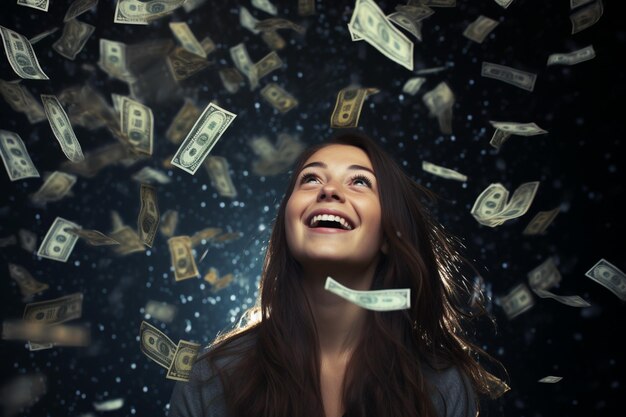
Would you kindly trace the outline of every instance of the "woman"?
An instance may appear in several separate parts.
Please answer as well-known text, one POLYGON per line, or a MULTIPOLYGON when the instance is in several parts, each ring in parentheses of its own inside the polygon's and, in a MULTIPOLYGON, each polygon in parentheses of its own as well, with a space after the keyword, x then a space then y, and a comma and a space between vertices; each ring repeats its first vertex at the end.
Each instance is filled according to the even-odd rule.
POLYGON ((299 417, 384 416, 476 416, 479 394, 495 394, 497 379, 485 371, 477 361, 476 354, 484 352, 469 342, 460 322, 469 315, 464 308, 468 289, 459 273, 460 258, 453 247, 453 240, 429 217, 420 200, 430 194, 406 175, 388 154, 372 140, 358 133, 345 133, 304 151, 296 162, 287 190, 279 208, 264 261, 257 304, 235 329, 218 336, 206 353, 198 357, 188 382, 176 384, 170 403, 170 417, 231 416, 299 417), (328 276, 354 290, 410 288, 410 309, 381 312, 364 309, 323 289, 328 276))

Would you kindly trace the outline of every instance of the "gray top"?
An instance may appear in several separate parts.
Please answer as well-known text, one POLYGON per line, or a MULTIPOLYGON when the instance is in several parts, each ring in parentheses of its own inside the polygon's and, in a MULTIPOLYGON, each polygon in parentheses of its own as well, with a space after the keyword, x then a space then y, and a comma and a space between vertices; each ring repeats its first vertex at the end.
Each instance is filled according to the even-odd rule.
MULTIPOLYGON (((225 404, 222 398, 223 388, 219 377, 213 378, 213 373, 207 360, 201 360, 194 364, 191 371, 189 382, 176 382, 170 401, 169 417, 227 417, 225 404), (209 403, 215 399, 212 404, 209 403)), ((462 375, 457 368, 453 367, 443 371, 436 371, 428 367, 423 368, 425 378, 436 387, 437 391, 431 398, 439 417, 475 417, 477 412, 476 405, 476 396, 467 378, 462 375)), ((218 367, 222 366, 218 360, 218 367)))

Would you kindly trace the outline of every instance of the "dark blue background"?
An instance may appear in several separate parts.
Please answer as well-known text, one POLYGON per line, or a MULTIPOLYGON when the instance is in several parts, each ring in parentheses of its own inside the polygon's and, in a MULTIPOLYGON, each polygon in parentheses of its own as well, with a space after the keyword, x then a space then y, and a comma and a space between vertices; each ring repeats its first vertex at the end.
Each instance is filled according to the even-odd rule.
MULTIPOLYGON (((232 96, 221 85, 217 70, 232 65, 228 49, 243 40, 254 62, 271 51, 259 37, 239 26, 238 7, 244 4, 259 20, 272 17, 244 2, 209 2, 188 14, 182 9, 147 26, 113 24, 114 2, 101 0, 98 8, 77 18, 97 28, 75 61, 68 61, 50 48, 61 35, 62 20, 69 2, 52 0, 48 14, 3 1, 0 24, 30 37, 57 25, 61 29, 33 47, 50 81, 22 80, 36 98, 89 82, 108 99, 110 93, 129 94, 126 85, 97 69, 100 37, 132 44, 147 40, 173 38, 168 21, 187 21, 199 40, 208 35, 217 45, 211 67, 182 82, 179 94, 149 104, 155 115, 154 157, 131 166, 111 165, 91 179, 79 177, 72 196, 38 209, 27 198, 42 185, 41 177, 13 182, 0 173, 0 238, 12 235, 22 228, 35 232, 40 241, 58 215, 89 229, 111 231, 110 210, 118 210, 127 225, 134 226, 139 210, 139 185, 129 177, 145 165, 156 168, 178 149, 163 135, 187 96, 203 109, 210 100, 239 115, 211 153, 228 158, 238 195, 237 199, 220 198, 203 168, 192 176, 174 167, 170 184, 157 186, 161 213, 173 208, 181 213, 176 234, 191 234, 207 226, 242 232, 244 237, 228 244, 199 247, 196 258, 202 276, 212 267, 238 277, 232 285, 214 295, 200 278, 175 283, 166 239, 158 233, 152 250, 117 258, 109 248, 96 248, 79 241, 67 263, 54 262, 26 252, 19 245, 2 248, 2 318, 20 318, 24 308, 18 286, 9 278, 7 262, 19 263, 50 288, 34 300, 46 300, 79 291, 86 297, 81 322, 91 326, 92 346, 29 352, 21 342, 0 341, 2 384, 21 372, 43 372, 48 378, 48 393, 23 416, 76 416, 93 410, 92 402, 124 397, 124 408, 103 416, 164 415, 174 382, 165 378, 166 371, 139 352, 138 333, 147 300, 167 301, 180 307, 174 323, 167 325, 149 319, 173 339, 193 340, 205 344, 253 303, 264 251, 277 204, 285 190, 287 175, 256 177, 251 168, 256 156, 246 142, 255 135, 266 134, 274 141, 280 132, 295 134, 306 144, 318 143, 332 133, 329 122, 338 90, 353 82, 382 91, 366 100, 358 126, 381 142, 411 176, 441 196, 436 217, 466 243, 468 255, 486 280, 498 328, 483 325, 477 339, 509 370, 511 391, 490 406, 490 415, 520 416, 616 416, 624 397, 624 347, 617 341, 624 331, 624 302, 583 274, 602 257, 624 270, 624 122, 623 118, 624 72, 617 62, 624 53, 626 34, 617 1, 604 1, 604 17, 594 26, 572 36, 568 0, 548 1, 515 0, 507 10, 488 0, 458 0, 456 8, 437 8, 435 14, 424 21, 422 42, 415 41, 415 70, 443 66, 448 69, 429 76, 417 96, 402 95, 402 84, 414 74, 389 60, 365 42, 352 42, 346 26, 355 3, 318 1, 316 16, 298 17, 296 1, 276 1, 280 15, 308 28, 304 36, 288 30, 279 31, 289 44, 278 53, 286 65, 260 81, 262 86, 274 80, 297 98, 300 105, 282 116, 247 86, 232 96), (556 293, 581 295, 594 306, 582 310, 539 298, 534 308, 509 322, 495 300, 526 279, 526 274, 548 257, 555 255, 563 280, 556 293), (542 181, 528 214, 494 229, 480 226, 469 213, 476 196, 491 183, 500 182, 511 191, 525 181, 542 181), (452 135, 442 135, 420 96, 444 80, 456 94, 452 135), (498 153, 488 144, 493 130, 488 120, 534 122, 550 132, 544 136, 510 138, 498 153), (538 73, 533 93, 479 75, 482 60, 538 73), (574 66, 545 66, 549 54, 578 50, 593 43, 597 58, 574 66), (562 209, 545 236, 522 236, 521 232, 535 213, 558 206, 562 209), (465 27, 481 14, 502 22, 481 45, 462 37, 465 27), (469 176, 466 184, 434 177, 421 170, 422 159, 457 170, 469 176), (564 377, 557 385, 536 382, 546 374, 564 377), (85 63, 97 67, 93 73, 80 68, 85 63)), ((46 121, 33 125, 0 100, 0 128, 20 133, 40 174, 56 170, 66 160, 46 121)), ((84 153, 116 140, 104 129, 91 131, 76 125, 75 131, 84 153)), ((4 57, 0 59, 0 79, 11 80, 18 78, 4 57)), ((390 14, 398 2, 379 2, 384 12, 390 14)))

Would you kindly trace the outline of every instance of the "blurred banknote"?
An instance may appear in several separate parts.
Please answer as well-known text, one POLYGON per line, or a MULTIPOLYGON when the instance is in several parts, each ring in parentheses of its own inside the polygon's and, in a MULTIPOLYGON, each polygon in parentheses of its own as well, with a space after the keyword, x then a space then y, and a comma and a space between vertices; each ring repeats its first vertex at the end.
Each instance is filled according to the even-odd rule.
POLYGON ((528 273, 528 279, 530 287, 533 289, 547 290, 556 286, 560 283, 562 278, 560 273, 557 268, 554 258, 550 257, 540 265, 536 267, 528 273))
POLYGON ((499 5, 504 8, 508 8, 510 5, 514 0, 495 0, 495 2, 499 5))
POLYGON ((57 217, 46 234, 38 250, 37 255, 45 258, 66 263, 79 237, 68 230, 73 228, 80 229, 81 227, 74 223, 60 217, 57 217))
POLYGON ((40 66, 31 44, 26 37, 6 27, 0 26, 0 31, 6 55, 11 66, 15 73, 22 78, 29 79, 39 79, 48 80, 49 78, 43 71, 40 66))
POLYGON ((524 183, 517 188, 507 204, 509 194, 508 190, 500 183, 494 183, 487 187, 477 198, 471 210, 471 214, 480 224, 491 227, 495 227, 500 225, 507 221, 521 216, 526 213, 532 203, 540 183, 535 181, 524 183))
POLYGON ((70 5, 67 10, 63 20, 65 22, 69 21, 84 13, 92 8, 98 4, 98 0, 74 0, 70 5))
POLYGON ((277 15, 277 10, 276 6, 272 4, 269 0, 251 0, 251 5, 260 10, 262 10, 272 15, 277 15))
POLYGON ((510 290, 508 294, 499 298, 499 302, 508 318, 510 320, 527 311, 534 306, 534 299, 531 292, 526 285, 522 283, 510 290))
POLYGON ((135 151, 147 155, 152 155, 153 150, 154 120, 153 114, 151 109, 143 104, 124 96, 121 102, 120 120, 121 130, 127 137, 130 144, 135 151))
POLYGON ((136 231, 128 226, 122 226, 122 227, 109 233, 110 237, 121 244, 113 246, 113 251, 118 255, 122 255, 122 256, 137 252, 144 252, 145 248, 143 243, 136 231))
MULTIPOLYGON (((409 12, 405 10, 401 10, 390 14, 386 17, 389 22, 392 22, 397 25, 408 31, 420 41, 422 40, 422 22, 412 16, 415 14, 409 12)), ((403 6, 406 7, 412 7, 410 6, 403 6)), ((398 7, 396 5, 396 10, 398 7)))
POLYGON ((214 238, 222 232, 222 229, 218 228, 206 228, 197 232, 191 236, 190 240, 192 247, 194 247, 202 243, 214 238))
POLYGON ((168 323, 172 322, 177 311, 177 307, 168 303, 149 300, 145 307, 145 313, 158 320, 168 323))
POLYGON ((170 22, 169 26, 175 37, 181 44, 183 48, 192 53, 200 56, 206 59, 207 54, 202 46, 195 36, 186 22, 170 22))
POLYGON ((43 323, 20 320, 4 320, 2 328, 2 339, 7 340, 20 340, 41 343, 52 343, 58 346, 87 346, 90 342, 90 334, 89 329, 83 326, 75 325, 64 325, 58 324, 53 326, 43 323))
POLYGON ((174 144, 180 144, 188 133, 201 114, 201 109, 196 106, 191 100, 186 99, 183 106, 176 115, 165 134, 167 139, 174 144))
POLYGON ((534 123, 503 122, 494 121, 490 121, 491 125, 496 129, 490 141, 491 146, 499 150, 507 139, 512 135, 531 136, 548 133, 547 131, 542 129, 534 123))
POLYGON ((171 264, 174 270, 175 276, 175 280, 179 281, 191 278, 197 277, 199 274, 192 251, 191 239, 187 236, 176 236, 168 239, 168 244, 171 257, 171 264))
POLYGON ((541 298, 550 298, 568 306, 582 308, 591 306, 591 304, 579 296, 577 295, 566 296, 562 295, 558 295, 546 290, 533 288, 533 292, 541 298))
POLYGON ((570 19, 572 24, 572 35, 592 26, 599 21, 603 13, 603 4, 601 0, 597 0, 584 8, 579 9, 570 15, 570 19))
POLYGON ((0 402, 5 417, 13 417, 19 415, 24 415, 24 411, 30 408, 46 395, 47 387, 47 379, 45 375, 41 373, 30 373, 19 375, 5 380, 0 388, 0 402))
POLYGON ((258 79, 260 79, 267 75, 273 71, 283 66, 283 62, 275 51, 272 51, 255 64, 258 79))
POLYGON ((551 54, 548 58, 547 65, 573 65, 596 58, 595 52, 593 46, 589 45, 590 46, 568 53, 561 53, 551 54))
POLYGON ((236 68, 248 78, 250 86, 250 90, 254 90, 258 85, 258 78, 257 67, 253 63, 247 51, 246 47, 244 43, 240 43, 229 49, 231 58, 236 68))
POLYGON ((174 358, 177 347, 167 336, 155 327, 144 321, 142 321, 140 328, 140 348, 143 353, 158 364, 168 370, 174 358))
POLYGON ((276 31, 280 29, 290 29, 300 34, 304 34, 306 30, 303 26, 296 24, 288 19, 280 18, 269 18, 258 22, 255 26, 255 28, 264 32, 272 32, 276 31))
POLYGON ((534 90, 534 87, 537 76, 536 74, 527 72, 513 68, 488 62, 482 62, 481 76, 499 80, 531 92, 534 90))
POLYGON ((45 113, 41 105, 24 86, 19 83, 9 82, 0 79, 0 93, 14 111, 24 113, 31 124, 40 122, 46 119, 45 113))
POLYGON ((160 219, 160 215, 157 200, 156 188, 147 184, 142 183, 140 189, 140 195, 141 207, 138 219, 138 225, 139 237, 148 247, 152 247, 154 242, 160 219))
POLYGON ((52 28, 44 31, 28 39, 32 46, 33 45, 49 36, 54 33, 60 28, 58 27, 54 27, 52 28))
POLYGON ((180 340, 176 348, 176 352, 166 375, 166 378, 181 381, 188 381, 192 366, 194 364, 197 354, 200 349, 201 345, 183 340, 180 340))
POLYGON ((492 19, 482 15, 481 14, 478 18, 469 25, 467 27, 463 33, 465 37, 478 43, 482 43, 487 36, 496 28, 499 23, 498 21, 492 19))
POLYGON ((414 77, 408 80, 407 80, 403 87, 402 91, 407 94, 414 95, 418 92, 421 87, 426 80, 426 78, 422 77, 414 77))
POLYGON ((236 114, 230 112, 220 107, 213 103, 209 103, 195 123, 172 159, 172 165, 173 165, 193 175, 220 138, 235 118, 236 114))
POLYGON ((219 70, 219 75, 223 85, 228 92, 232 94, 236 93, 239 89, 244 80, 242 74, 235 68, 230 67, 228 68, 223 68, 219 70))
POLYGON ((43 95, 42 93, 41 98, 44 109, 54 135, 61 146, 63 152, 70 161, 75 162, 79 162, 85 160, 81 146, 72 128, 69 118, 60 103, 57 97, 53 95, 43 95))
POLYGON ((284 48, 286 44, 286 40, 275 31, 266 31, 261 32, 261 37, 268 47, 273 50, 280 50, 284 48))
POLYGON ((33 252, 36 248, 37 238, 36 234, 28 230, 24 229, 19 229, 18 234, 22 248, 28 252, 33 252))
POLYGON ((167 57, 167 64, 171 73, 176 81, 181 81, 186 79, 206 68, 212 64, 207 59, 194 53, 190 52, 186 49, 182 47, 177 47, 171 51, 167 57))
POLYGON ((249 30, 255 34, 259 34, 260 30, 256 29, 256 25, 259 21, 252 15, 246 7, 240 5, 239 17, 241 26, 249 30))
POLYGON ((89 245, 94 246, 118 245, 121 243, 116 240, 96 230, 90 230, 73 228, 69 228, 68 231, 73 234, 79 237, 84 239, 89 245))
POLYGON ((124 398, 116 398, 110 400, 95 402, 93 402, 94 409, 99 412, 114 411, 119 409, 123 407, 124 403, 124 398))
POLYGON ((171 182, 171 178, 161 171, 154 169, 150 167, 144 167, 139 171, 132 176, 132 179, 141 183, 152 183, 167 184, 171 182))
POLYGON ((556 383, 562 380, 564 378, 557 376, 547 376, 538 380, 538 382, 545 383, 556 383))
POLYGON ((432 174, 443 178, 456 180, 461 181, 467 181, 467 176, 460 173, 451 169, 439 166, 426 161, 422 161, 422 168, 423 170, 432 174))
POLYGON ((26 178, 32 178, 41 177, 30 157, 23 141, 17 133, 4 130, 0 130, 0 154, 6 170, 11 181, 15 181, 26 178))
POLYGON ((526 227, 522 233, 525 235, 537 235, 544 234, 547 228, 553 221, 561 209, 558 207, 548 211, 541 211, 536 214, 526 227))
POLYGON ((316 14, 315 1, 316 0, 298 0, 298 15, 301 16, 308 16, 316 14))
POLYGON ((330 277, 327 277, 324 289, 337 295, 365 309, 377 311, 389 311, 409 309, 411 300, 410 295, 410 288, 364 291, 354 290, 344 286, 330 277))
POLYGON ((28 297, 41 292, 49 288, 48 284, 37 281, 24 267, 11 263, 8 264, 9 270, 9 274, 13 280, 17 283, 23 296, 28 297))
POLYGON ((250 145, 255 153, 260 156, 260 159, 253 162, 252 166, 252 170, 256 175, 265 176, 276 175, 287 171, 304 149, 304 144, 291 135, 283 132, 279 134, 276 146, 274 146, 265 136, 252 139, 250 145))
POLYGON ((414 66, 413 63, 413 43, 403 34, 398 29, 393 26, 376 3, 372 0, 356 0, 354 10, 349 25, 351 32, 363 39, 390 59, 399 64, 412 71, 414 66))
POLYGON ((62 37, 52 44, 52 48, 61 55, 71 60, 74 60, 77 54, 82 50, 90 36, 95 31, 95 26, 73 19, 65 23, 63 31, 62 37))
POLYGON ((261 96, 277 110, 282 113, 286 113, 287 112, 298 105, 298 100, 285 90, 281 87, 275 83, 270 83, 265 86, 261 91, 261 96))
POLYGON ((357 127, 364 100, 371 95, 379 92, 378 88, 363 88, 350 86, 340 90, 337 95, 335 106, 332 114, 330 124, 332 128, 350 128, 357 127))
POLYGON ((230 273, 224 276, 220 277, 216 268, 210 268, 209 272, 203 277, 205 281, 211 284, 211 292, 215 293, 222 289, 226 287, 233 281, 234 275, 230 273))
POLYGON ((433 116, 437 117, 441 133, 452 134, 452 111, 455 101, 454 93, 445 82, 440 82, 434 89, 429 91, 423 95, 423 101, 429 110, 431 118, 433 116))
POLYGON ((218 156, 208 156, 204 162, 204 164, 209 174, 212 183, 222 197, 226 197, 233 198, 237 196, 237 192, 233 183, 230 175, 228 162, 226 158, 218 156))
POLYGON ((24 311, 23 320, 50 325, 62 323, 75 319, 80 318, 82 314, 83 293, 74 293, 69 295, 50 300, 43 301, 27 304, 24 311))
POLYGON ((585 273, 586 276, 607 288, 623 301, 626 301, 626 274, 614 265, 604 259, 600 259, 590 270, 585 273))
POLYGON ((172 210, 167 210, 162 216, 160 223, 160 230, 163 235, 167 237, 171 237, 174 235, 178 221, 178 211, 172 210))
POLYGON ((99 67, 105 72, 112 77, 128 82, 132 81, 134 77, 129 71, 126 51, 127 47, 124 43, 101 38, 100 39, 100 58, 98 62, 99 67))
POLYGON ((184 4, 186 0, 118 0, 115 12, 114 22, 124 24, 133 24, 146 25, 152 21, 171 13, 177 8, 184 4))

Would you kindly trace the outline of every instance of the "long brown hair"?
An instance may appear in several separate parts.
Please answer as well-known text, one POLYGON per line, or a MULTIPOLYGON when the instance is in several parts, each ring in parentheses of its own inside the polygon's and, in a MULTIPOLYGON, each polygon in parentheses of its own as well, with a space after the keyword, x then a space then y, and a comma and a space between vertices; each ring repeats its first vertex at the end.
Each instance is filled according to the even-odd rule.
POLYGON ((348 417, 387 416, 407 417, 436 415, 431 400, 431 389, 422 369, 426 365, 438 369, 455 366, 468 378, 477 393, 494 394, 494 379, 478 361, 480 355, 489 356, 472 342, 464 329, 465 323, 471 316, 466 308, 471 289, 460 268, 464 260, 457 249, 458 243, 433 220, 422 202, 424 198, 433 200, 435 196, 406 175, 394 160, 372 139, 354 131, 341 134, 306 149, 295 162, 289 183, 275 218, 262 269, 259 294, 256 305, 245 313, 237 327, 217 336, 207 353, 197 360, 207 360, 224 385, 224 399, 230 416, 287 417, 323 417, 324 411, 319 381, 320 364, 318 338, 313 314, 301 281, 301 267, 291 254, 287 244, 285 226, 285 210, 300 171, 309 157, 323 147, 332 144, 350 145, 362 149, 370 158, 379 186, 383 230, 389 249, 378 263, 371 289, 411 288, 411 309, 389 312, 368 311, 361 342, 348 363, 344 382, 343 403, 348 417), (238 359, 218 368, 215 361, 232 356, 238 359), (255 343, 234 343, 249 334, 255 343))

